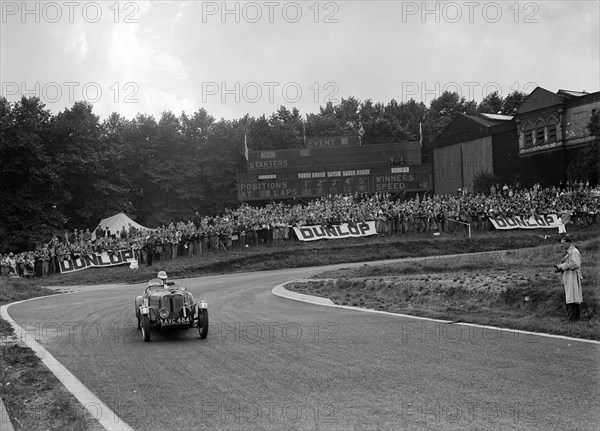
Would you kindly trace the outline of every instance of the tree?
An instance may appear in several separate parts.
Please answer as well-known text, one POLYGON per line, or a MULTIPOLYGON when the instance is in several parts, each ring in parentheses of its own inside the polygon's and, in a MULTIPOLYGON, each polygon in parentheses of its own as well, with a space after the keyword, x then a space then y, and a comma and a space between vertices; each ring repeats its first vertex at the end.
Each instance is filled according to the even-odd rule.
POLYGON ((243 120, 230 121, 222 119, 211 128, 211 132, 206 144, 206 157, 202 160, 204 198, 202 202, 202 213, 213 215, 221 213, 226 209, 237 206, 236 175, 241 164, 245 162, 244 157, 240 150, 243 143, 246 125, 243 120))
POLYGON ((384 110, 384 115, 394 123, 395 129, 393 136, 393 141, 404 140, 419 140, 420 136, 421 125, 428 109, 423 102, 416 102, 413 98, 408 101, 398 104, 395 100, 391 100, 386 106, 384 110))
POLYGON ((567 170, 567 178, 572 181, 590 181, 590 185, 597 185, 599 177, 600 161, 598 156, 600 144, 600 114, 596 111, 589 120, 587 127, 589 132, 595 139, 579 150, 574 158, 569 164, 567 170))
POLYGON ((486 96, 482 100, 477 107, 477 112, 480 113, 501 114, 503 109, 503 105, 504 101, 497 91, 494 91, 486 96))
POLYGON ((425 115, 423 127, 424 129, 424 146, 428 147, 430 143, 454 117, 458 113, 472 115, 476 113, 477 104, 473 101, 466 101, 465 98, 454 92, 445 91, 442 95, 432 100, 428 109, 425 115))
POLYGON ((320 137, 340 135, 343 132, 334 113, 333 103, 328 102, 325 108, 321 107, 319 114, 308 114, 306 124, 306 133, 307 137, 320 137))
POLYGON ((133 170, 135 165, 134 160, 136 153, 133 143, 128 137, 132 126, 130 121, 113 112, 101 125, 99 155, 99 161, 103 167, 103 171, 110 181, 105 184, 104 193, 100 198, 103 202, 99 203, 103 208, 102 212, 96 215, 97 219, 112 215, 117 211, 125 212, 135 218, 135 210, 132 200, 134 186, 131 180, 134 176, 133 170))
POLYGON ((185 180, 187 184, 188 200, 188 206, 183 214, 190 218, 195 211, 206 211, 205 205, 206 195, 204 188, 203 164, 207 158, 208 154, 207 148, 208 142, 215 120, 205 109, 200 109, 188 117, 184 112, 180 117, 183 138, 186 144, 186 168, 188 171, 185 180))
POLYGON ((295 107, 291 112, 283 106, 280 106, 279 110, 272 115, 269 120, 269 129, 272 141, 276 149, 280 149, 297 148, 303 145, 303 135, 301 117, 299 112, 295 107))
POLYGON ((50 113, 37 97, 23 98, 11 105, 4 97, 0 97, 0 202, 0 236, 3 246, 1 251, 31 249, 36 244, 49 239, 54 232, 65 225, 65 217, 58 207, 62 194, 57 166, 50 154, 50 113))
POLYGON ((517 112, 518 106, 524 101, 528 94, 515 90, 515 91, 507 95, 503 102, 502 107, 502 113, 506 115, 515 115, 517 112))
POLYGON ((109 142, 103 139, 104 134, 98 116, 93 113, 93 106, 87 102, 75 102, 72 108, 65 110, 52 119, 51 154, 60 179, 61 197, 57 204, 67 218, 67 222, 70 227, 92 227, 104 215, 124 209, 125 191, 113 183, 113 165, 110 156, 113 149, 109 142))
POLYGON ((128 127, 125 128, 124 135, 125 140, 128 144, 125 148, 126 153, 123 166, 127 171, 128 182, 130 185, 129 198, 140 223, 147 226, 155 226, 156 224, 153 218, 152 189, 150 185, 150 172, 156 165, 155 153, 152 147, 153 143, 157 138, 158 132, 158 126, 153 116, 149 116, 144 114, 138 114, 134 119, 130 121, 128 127))

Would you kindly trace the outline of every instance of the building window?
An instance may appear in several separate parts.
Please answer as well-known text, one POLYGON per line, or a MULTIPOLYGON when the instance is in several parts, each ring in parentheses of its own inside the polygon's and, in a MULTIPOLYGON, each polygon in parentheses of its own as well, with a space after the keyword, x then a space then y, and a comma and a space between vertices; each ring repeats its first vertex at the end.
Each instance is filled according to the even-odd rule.
POLYGON ((555 142, 557 137, 557 119, 554 117, 550 117, 547 123, 548 133, 548 141, 551 142, 555 142))
POLYGON ((263 174, 258 176, 258 180, 273 180, 277 178, 277 175, 275 174, 263 174))
POLYGON ((357 170, 356 173, 358 175, 369 175, 370 173, 370 169, 363 169, 361 170, 357 170))
POLYGON ((525 139, 525 147, 531 147, 533 144, 533 128, 531 123, 527 122, 524 126, 523 131, 524 131, 525 139))
POLYGON ((536 145, 540 145, 544 143, 545 139, 544 138, 544 123, 541 119, 536 122, 536 145))
POLYGON ((354 170, 345 170, 347 171, 343 171, 343 176, 354 176, 356 175, 356 171, 354 170))
POLYGON ((324 172, 313 172, 312 174, 312 178, 322 178, 326 176, 326 173, 324 172))
POLYGON ((409 167, 407 166, 403 167, 392 167, 391 169, 391 173, 409 173, 409 167))
POLYGON ((262 159, 266 159, 275 158, 276 156, 276 155, 275 151, 262 151, 260 154, 260 158, 262 159))
POLYGON ((311 178, 311 174, 310 172, 308 173, 298 173, 298 178, 302 179, 311 178))
POLYGON ((331 172, 327 172, 327 177, 340 177, 341 175, 341 171, 329 171, 331 172))

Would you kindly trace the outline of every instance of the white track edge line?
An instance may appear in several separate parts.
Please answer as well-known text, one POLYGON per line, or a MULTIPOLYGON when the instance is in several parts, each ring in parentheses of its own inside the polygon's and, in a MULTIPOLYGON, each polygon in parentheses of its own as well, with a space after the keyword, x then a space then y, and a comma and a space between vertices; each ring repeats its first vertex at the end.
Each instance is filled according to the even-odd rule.
POLYGON ((305 296, 300 299, 288 293, 293 293, 284 288, 286 284, 291 283, 301 279, 296 279, 281 284, 274 287, 271 291, 273 295, 287 299, 301 302, 305 302, 317 305, 329 307, 346 309, 354 311, 387 315, 387 316, 407 318, 432 322, 465 326, 470 327, 495 330, 506 332, 537 336, 549 338, 562 339, 575 342, 580 342, 600 345, 600 341, 577 338, 554 334, 550 334, 539 332, 535 332, 477 324, 464 322, 457 322, 411 315, 390 312, 336 304, 328 304, 321 301, 310 300, 311 295, 301 294, 305 296))
POLYGON ((15 331, 16 336, 26 345, 34 351, 38 357, 58 379, 64 386, 98 422, 105 430, 112 431, 134 431, 131 427, 120 418, 63 365, 35 340, 35 332, 25 330, 7 313, 10 306, 45 297, 39 297, 7 304, 0 307, 0 316, 5 320, 9 322, 15 331))

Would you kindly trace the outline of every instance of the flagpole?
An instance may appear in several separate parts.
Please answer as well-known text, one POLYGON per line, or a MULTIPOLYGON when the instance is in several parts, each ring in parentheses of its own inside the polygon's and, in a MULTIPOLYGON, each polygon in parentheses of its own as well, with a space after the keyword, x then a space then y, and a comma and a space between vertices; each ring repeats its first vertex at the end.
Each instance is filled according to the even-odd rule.
POLYGON ((362 118, 359 114, 359 129, 358 133, 359 137, 359 146, 362 146, 362 138, 365 133, 365 131, 362 124, 362 118))
POLYGON ((303 133, 303 144, 305 148, 306 146, 306 134, 305 123, 303 119, 302 121, 303 133))

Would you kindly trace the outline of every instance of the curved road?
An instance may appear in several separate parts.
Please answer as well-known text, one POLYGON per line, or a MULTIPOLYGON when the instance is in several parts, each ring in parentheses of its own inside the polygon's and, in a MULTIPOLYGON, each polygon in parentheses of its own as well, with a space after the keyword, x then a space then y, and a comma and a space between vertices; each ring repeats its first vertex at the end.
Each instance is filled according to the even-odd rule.
POLYGON ((20 325, 35 332, 37 340, 121 418, 136 430, 194 429, 223 430, 388 429, 399 430, 509 430, 518 429, 563 430, 593 430, 600 424, 600 345, 569 340, 536 336, 308 304, 273 296, 270 289, 283 282, 325 270, 321 267, 215 276, 182 280, 195 297, 209 301, 210 328, 207 340, 201 340, 193 329, 166 335, 154 333, 152 343, 144 343, 136 326, 133 304, 143 285, 87 290, 83 292, 42 298, 12 306, 7 311, 20 325))

